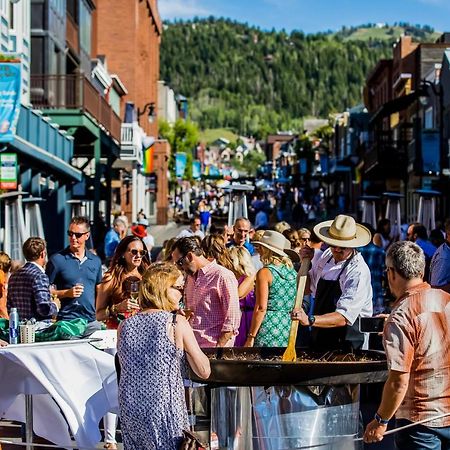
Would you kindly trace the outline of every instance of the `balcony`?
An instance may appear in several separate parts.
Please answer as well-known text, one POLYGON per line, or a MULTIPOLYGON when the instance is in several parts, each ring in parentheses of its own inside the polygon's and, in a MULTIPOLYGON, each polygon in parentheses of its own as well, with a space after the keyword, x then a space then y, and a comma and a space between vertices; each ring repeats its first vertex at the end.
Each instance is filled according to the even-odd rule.
POLYGON ((123 161, 135 161, 141 165, 143 161, 142 140, 142 132, 137 122, 133 123, 122 123, 121 128, 121 136, 120 159, 123 161))
POLYGON ((31 75, 31 102, 35 108, 42 109, 61 109, 78 110, 82 113, 88 113, 105 129, 106 133, 119 142, 121 137, 121 120, 115 113, 107 102, 84 75, 31 75))

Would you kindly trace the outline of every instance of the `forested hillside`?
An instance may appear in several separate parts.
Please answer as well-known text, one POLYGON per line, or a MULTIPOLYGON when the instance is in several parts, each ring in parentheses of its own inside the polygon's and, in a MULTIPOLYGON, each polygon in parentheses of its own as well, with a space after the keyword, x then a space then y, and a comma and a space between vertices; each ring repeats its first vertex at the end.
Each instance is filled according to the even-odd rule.
MULTIPOLYGON (((324 33, 309 35, 296 31, 291 33, 263 30, 227 20, 211 18, 165 25, 161 49, 161 79, 166 80, 176 91, 188 97, 190 102, 190 118, 198 122, 202 129, 220 127, 229 128, 240 133, 261 136, 279 129, 299 130, 301 126, 301 119, 306 116, 327 117, 329 113, 343 110, 362 102, 362 89, 366 76, 380 58, 391 56, 393 37, 373 39, 366 34, 364 39, 351 39, 352 32, 357 34, 357 28, 346 29, 338 33, 324 33)), ((433 30, 418 28, 420 39, 429 38, 433 30)))

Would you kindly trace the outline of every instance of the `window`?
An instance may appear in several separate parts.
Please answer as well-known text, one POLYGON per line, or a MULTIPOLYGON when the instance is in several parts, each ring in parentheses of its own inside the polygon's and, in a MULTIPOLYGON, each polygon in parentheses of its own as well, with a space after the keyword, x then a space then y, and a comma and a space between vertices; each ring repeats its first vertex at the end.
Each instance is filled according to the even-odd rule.
POLYGON ((80 7, 79 25, 80 39, 80 46, 86 53, 90 55, 91 51, 91 31, 92 25, 91 12, 83 2, 81 2, 80 7))
POLYGON ((32 29, 36 29, 43 30, 44 28, 44 3, 32 3, 31 6, 31 27, 32 29))
POLYGON ((434 128, 434 126, 433 107, 430 107, 425 110, 424 119, 424 129, 430 129, 434 128))

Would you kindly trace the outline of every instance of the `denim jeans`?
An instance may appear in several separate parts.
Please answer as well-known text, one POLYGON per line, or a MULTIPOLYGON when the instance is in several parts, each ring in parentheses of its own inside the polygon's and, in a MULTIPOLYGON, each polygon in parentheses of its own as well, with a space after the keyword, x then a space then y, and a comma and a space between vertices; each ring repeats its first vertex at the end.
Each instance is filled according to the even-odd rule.
MULTIPOLYGON (((396 448, 400 450, 450 450, 450 426, 437 428, 435 427, 427 427, 423 425, 417 425, 417 426, 395 433, 395 440, 396 448)), ((396 427, 404 426, 412 422, 403 419, 398 419, 396 422, 396 427)))

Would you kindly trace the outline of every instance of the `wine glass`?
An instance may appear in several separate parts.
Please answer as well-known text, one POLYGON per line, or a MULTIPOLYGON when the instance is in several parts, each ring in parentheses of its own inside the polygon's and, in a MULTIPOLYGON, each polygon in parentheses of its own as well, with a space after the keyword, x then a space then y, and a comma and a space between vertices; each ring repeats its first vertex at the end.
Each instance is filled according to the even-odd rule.
POLYGON ((139 281, 134 281, 130 283, 130 295, 133 302, 137 304, 138 303, 139 291, 139 281))

